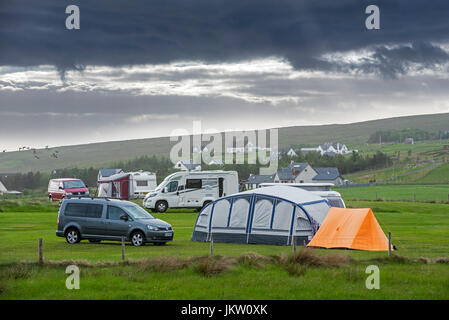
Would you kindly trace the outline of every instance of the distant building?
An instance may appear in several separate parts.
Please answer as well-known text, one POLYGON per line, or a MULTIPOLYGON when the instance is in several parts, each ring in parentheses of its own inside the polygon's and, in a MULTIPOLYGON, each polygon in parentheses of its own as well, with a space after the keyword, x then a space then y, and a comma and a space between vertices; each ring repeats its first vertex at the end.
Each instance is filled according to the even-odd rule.
POLYGON ((299 163, 293 162, 287 167, 285 167, 278 171, 277 172, 274 179, 276 183, 303 183, 312 182, 313 177, 317 175, 317 172, 307 163, 299 163))
POLYGON ((313 182, 322 183, 332 183, 335 185, 340 185, 344 184, 344 180, 341 176, 339 172, 338 168, 333 167, 330 167, 326 168, 315 168, 315 169, 318 174, 313 178, 313 182))
POLYGON ((327 142, 315 148, 301 148, 301 153, 305 154, 309 152, 317 152, 321 154, 322 156, 325 155, 333 156, 337 154, 343 155, 346 154, 352 153, 353 151, 358 152, 358 150, 349 150, 345 144, 329 142, 327 142))
POLYGON ((0 195, 6 194, 15 195, 21 195, 24 193, 17 191, 8 191, 6 187, 5 187, 1 181, 0 182, 0 195))
POLYGON ((320 168, 313 168, 307 162, 301 163, 292 162, 289 166, 277 171, 277 173, 273 175, 250 175, 246 183, 246 187, 250 189, 258 187, 260 183, 331 183, 335 185, 341 185, 345 183, 345 181, 336 167, 320 168))
POLYGON ((192 160, 179 160, 174 166, 175 169, 178 169, 184 171, 200 171, 201 169, 201 165, 193 162, 192 160))
POLYGON ((246 189, 254 189, 259 187, 259 184, 264 183, 274 182, 274 175, 255 175, 251 174, 247 180, 245 184, 246 189))
POLYGON ((407 137, 404 141, 405 144, 414 144, 414 139, 410 137, 408 139, 407 137))

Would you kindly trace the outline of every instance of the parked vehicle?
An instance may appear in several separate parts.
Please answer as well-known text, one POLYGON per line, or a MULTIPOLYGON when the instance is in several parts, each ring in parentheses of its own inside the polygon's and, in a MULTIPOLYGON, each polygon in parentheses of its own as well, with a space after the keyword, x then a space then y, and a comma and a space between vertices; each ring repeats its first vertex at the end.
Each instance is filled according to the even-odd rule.
MULTIPOLYGON (((340 193, 330 189, 335 185, 331 183, 282 183, 282 185, 287 186, 293 187, 300 188, 304 190, 309 191, 327 200, 330 206, 335 207, 346 208, 345 204, 342 198, 340 193)), ((260 187, 275 186, 280 184, 278 183, 262 183, 258 186, 260 187)))
POLYGON ((154 191, 149 193, 145 198, 143 202, 143 206, 157 212, 164 212, 169 208, 195 208, 200 209, 209 203, 221 197, 230 195, 239 192, 239 186, 238 173, 234 171, 211 170, 209 171, 185 171, 173 173, 165 178, 154 191))
POLYGON ((80 197, 89 196, 89 191, 87 187, 82 180, 73 178, 61 178, 59 179, 50 179, 48 186, 48 196, 49 200, 58 201, 63 199, 67 197, 74 196, 80 197))
POLYGON ((162 245, 169 241, 172 241, 174 233, 171 225, 161 220, 155 218, 143 208, 132 202, 113 199, 93 198, 75 198, 73 199, 64 199, 59 210, 56 235, 60 237, 65 237, 67 242, 71 244, 77 243, 85 239, 91 242, 99 242, 103 240, 121 241, 122 236, 129 241, 135 246, 141 246, 148 242, 157 245, 162 245))
POLYGON ((140 172, 128 172, 126 173, 122 172, 103 178, 98 181, 98 197, 105 197, 126 200, 140 198, 144 198, 147 193, 155 189, 157 185, 156 181, 156 177, 155 173, 139 171, 140 172))

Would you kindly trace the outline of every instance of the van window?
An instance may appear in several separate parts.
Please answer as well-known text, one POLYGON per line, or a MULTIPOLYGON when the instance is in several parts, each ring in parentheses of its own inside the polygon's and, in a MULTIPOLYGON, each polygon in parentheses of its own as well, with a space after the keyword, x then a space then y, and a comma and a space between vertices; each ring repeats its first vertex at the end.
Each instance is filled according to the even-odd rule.
POLYGON ((64 188, 66 189, 81 188, 85 188, 85 187, 84 183, 80 180, 72 180, 70 181, 64 181, 64 188))
POLYGON ((167 186, 168 192, 173 192, 177 191, 178 185, 178 181, 171 181, 173 182, 169 182, 171 183, 167 186))
POLYGON ((64 214, 68 216, 82 217, 95 218, 101 218, 102 215, 103 205, 99 204, 76 203, 75 203, 68 203, 66 206, 64 214))
POLYGON ((120 220, 120 216, 125 215, 126 215, 125 211, 120 208, 113 206, 108 206, 108 219, 113 220, 120 220))
POLYGON ((202 180, 200 179, 187 179, 186 182, 186 189, 198 189, 202 188, 202 180))
POLYGON ((99 204, 87 204, 86 206, 87 208, 86 213, 86 217, 93 218, 101 218, 103 209, 103 205, 99 204))
POLYGON ((81 217, 85 217, 86 215, 86 204, 78 203, 68 203, 65 208, 64 215, 69 216, 81 217))

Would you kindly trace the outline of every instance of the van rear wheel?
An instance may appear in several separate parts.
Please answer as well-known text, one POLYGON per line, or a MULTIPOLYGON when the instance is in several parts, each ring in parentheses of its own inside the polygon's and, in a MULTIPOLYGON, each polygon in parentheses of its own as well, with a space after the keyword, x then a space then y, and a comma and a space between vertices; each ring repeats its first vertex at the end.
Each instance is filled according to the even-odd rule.
POLYGON ((81 239, 79 231, 75 228, 70 228, 66 233, 66 239, 67 243, 72 244, 79 243, 81 239))
POLYGON ((156 203, 155 210, 156 208, 157 212, 162 213, 166 212, 167 208, 168 210, 168 205, 166 201, 159 201, 156 203))

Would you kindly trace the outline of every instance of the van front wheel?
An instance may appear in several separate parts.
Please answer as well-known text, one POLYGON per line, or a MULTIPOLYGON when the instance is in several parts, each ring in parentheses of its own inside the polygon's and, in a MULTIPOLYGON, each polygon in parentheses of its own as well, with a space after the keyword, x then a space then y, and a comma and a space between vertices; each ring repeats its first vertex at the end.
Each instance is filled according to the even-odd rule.
POLYGON ((167 208, 168 210, 168 205, 166 201, 159 201, 156 203, 155 210, 156 208, 157 212, 162 213, 166 212, 167 208))
POLYGON ((140 231, 136 231, 132 233, 131 237, 131 241, 134 246, 141 246, 145 244, 144 234, 140 231))

